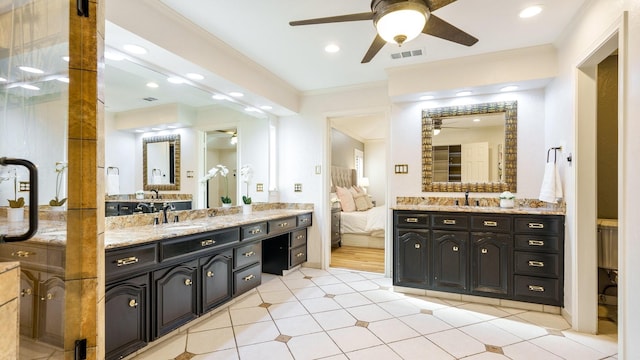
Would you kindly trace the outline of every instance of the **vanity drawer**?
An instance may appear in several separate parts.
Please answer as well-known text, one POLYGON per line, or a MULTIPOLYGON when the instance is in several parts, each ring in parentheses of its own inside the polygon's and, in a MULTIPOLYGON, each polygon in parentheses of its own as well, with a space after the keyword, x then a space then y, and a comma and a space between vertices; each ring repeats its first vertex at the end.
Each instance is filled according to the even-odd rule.
POLYGON ((309 213, 307 214, 298 215, 297 218, 297 226, 300 227, 304 227, 311 226, 312 218, 311 213, 309 213))
POLYGON ((435 229, 458 229, 463 230, 468 229, 469 223, 469 216, 462 214, 451 214, 444 213, 440 214, 432 214, 432 227, 435 229))
POLYGON ((261 237, 267 234, 267 225, 266 221, 261 223, 254 224, 243 226, 241 228, 241 240, 249 240, 261 237))
POLYGON ((543 234, 563 234, 563 218, 558 216, 544 216, 532 217, 520 216, 515 218, 514 225, 516 233, 543 234))
POLYGON ((515 249, 520 250, 534 251, 549 252, 560 252, 560 238, 556 236, 549 236, 533 234, 531 235, 515 235, 515 249))
POLYGON ((261 251, 262 247, 260 241, 249 244, 234 249, 234 268, 237 269, 253 263, 261 261, 261 251))
POLYGON ((268 234, 274 234, 286 232, 297 227, 297 217, 290 217, 288 218, 268 221, 268 234))
POLYGON ((530 252, 524 252, 516 251, 514 263, 515 265, 515 272, 519 274, 550 277, 559 278, 561 275, 561 271, 559 259, 557 254, 550 254, 530 252))
POLYGON ((160 248, 161 261, 176 258, 196 252, 224 245, 228 245, 239 241, 239 228, 232 228, 220 231, 181 237, 171 240, 167 240, 161 243, 160 248))
POLYGON ((471 229, 477 231, 507 232, 511 232, 511 218, 506 216, 497 216, 489 214, 484 215, 471 215, 471 229))
POLYGON ((290 246, 291 248, 296 247, 303 245, 305 245, 307 240, 307 233, 306 229, 300 229, 302 230, 295 231, 291 233, 290 240, 290 246))
POLYGON ((236 272, 234 275, 234 296, 238 295, 247 291, 260 285, 261 281, 261 267, 259 263, 244 270, 236 272))
POLYGON ((290 267, 293 267, 298 265, 306 261, 307 260, 307 256, 306 245, 302 245, 302 246, 297 247, 290 250, 290 267))
POLYGON ((422 228, 430 226, 430 220, 431 216, 429 214, 425 213, 397 212, 396 212, 396 227, 420 227, 422 228))
POLYGON ((562 290, 560 287, 561 282, 557 279, 524 276, 516 275, 514 279, 514 300, 523 301, 529 301, 551 305, 562 306, 562 290))
POLYGON ((47 269, 63 271, 65 266, 65 256, 64 247, 60 246, 37 245, 21 242, 15 243, 4 243, 0 245, 0 261, 19 261, 22 267, 26 267, 40 269, 47 269))
POLYGON ((107 280, 114 277, 125 274, 129 275, 134 273, 137 271, 157 264, 157 248, 156 244, 148 244, 129 248, 107 251, 105 255, 105 273, 107 280))

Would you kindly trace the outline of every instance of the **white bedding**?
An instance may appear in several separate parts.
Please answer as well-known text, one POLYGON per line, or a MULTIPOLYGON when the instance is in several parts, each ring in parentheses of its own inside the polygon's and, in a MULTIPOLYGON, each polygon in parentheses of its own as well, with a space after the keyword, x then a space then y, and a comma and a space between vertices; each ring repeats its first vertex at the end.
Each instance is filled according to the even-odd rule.
POLYGON ((364 234, 368 234, 374 236, 384 236, 386 210, 385 206, 378 206, 365 211, 341 212, 341 233, 364 234))

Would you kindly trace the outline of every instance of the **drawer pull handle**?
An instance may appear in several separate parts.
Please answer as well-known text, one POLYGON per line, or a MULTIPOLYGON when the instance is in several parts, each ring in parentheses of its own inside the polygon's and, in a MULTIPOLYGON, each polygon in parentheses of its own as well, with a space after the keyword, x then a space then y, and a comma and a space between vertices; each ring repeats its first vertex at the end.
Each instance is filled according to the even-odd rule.
POLYGON ((250 234, 253 235, 261 233, 261 229, 257 228, 259 229, 254 229, 250 231, 250 234))
POLYGON ((21 291, 21 296, 24 297, 28 295, 29 297, 32 293, 32 289, 25 289, 21 291))
POLYGON ((305 223, 309 221, 309 218, 305 218, 307 217, 300 219, 301 224, 302 223, 305 223))
POLYGON ((255 275, 251 274, 243 278, 244 281, 249 281, 255 278, 255 275))
POLYGON ((498 223, 495 221, 485 221, 483 222, 484 226, 491 227, 497 227, 498 223))
POLYGON ((453 246, 452 249, 454 252, 458 252, 459 251, 459 247, 457 246, 453 246))
POLYGON ((484 248, 482 248, 481 251, 482 254, 486 254, 488 253, 488 249, 484 248))
POLYGON ((255 253, 254 251, 250 251, 243 254, 246 257, 250 257, 256 254, 255 253))
POLYGON ((545 267, 544 262, 540 261, 538 261, 531 260, 527 262, 530 267, 545 267))
POLYGON ((542 229, 544 228, 544 224, 542 223, 529 223, 528 226, 531 229, 542 229))
POLYGON ((194 282, 190 279, 185 279, 184 284, 187 286, 191 286, 193 283, 194 282))
POLYGON ((305 255, 303 252, 299 252, 301 253, 296 254, 296 257, 301 257, 305 255))
POLYGON ((20 250, 20 251, 15 252, 11 254, 13 256, 22 257, 26 258, 32 255, 36 255, 34 254, 36 253, 28 251, 24 251, 20 250))
POLYGON ((119 259, 116 261, 116 266, 119 267, 134 264, 140 261, 139 260, 137 257, 133 256, 130 257, 119 259))
POLYGON ((405 221, 407 223, 418 223, 418 218, 406 218, 405 221))
POLYGON ((529 240, 528 242, 529 246, 544 246, 545 244, 545 242, 540 240, 529 240))
POLYGON ((529 285, 528 288, 530 291, 539 292, 545 292, 545 290, 543 286, 531 285, 529 285))
POLYGON ((454 225, 456 224, 456 220, 452 219, 445 219, 444 221, 443 219, 443 224, 448 225, 454 225))
POLYGON ((212 239, 209 239, 201 241, 201 246, 203 247, 210 246, 216 243, 217 242, 212 239))
POLYGON ((415 249, 420 249, 421 247, 422 246, 418 243, 417 243, 415 244, 414 245, 415 249))
POLYGON ((135 299, 131 299, 128 304, 128 306, 132 308, 136 308, 139 304, 138 303, 135 299))
POLYGON ((298 235, 297 237, 296 235, 296 240, 300 240, 304 238, 306 236, 302 235, 298 235))
POLYGON ((284 227, 288 226, 288 223, 286 222, 282 222, 284 223, 279 223, 278 226, 280 227, 284 227))
POLYGON ((121 206, 121 210, 129 210, 129 207, 127 206, 121 206))

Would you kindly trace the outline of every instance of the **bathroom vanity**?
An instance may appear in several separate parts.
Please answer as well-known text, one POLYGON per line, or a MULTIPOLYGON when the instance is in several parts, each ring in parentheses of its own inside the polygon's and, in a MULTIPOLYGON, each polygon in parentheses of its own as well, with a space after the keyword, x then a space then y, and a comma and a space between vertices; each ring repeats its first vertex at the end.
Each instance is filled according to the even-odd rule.
POLYGON ((393 284, 398 286, 443 292, 465 294, 557 306, 563 306, 564 242, 564 216, 557 212, 532 209, 509 209, 456 206, 444 206, 434 210, 428 206, 398 206, 393 213, 394 234, 393 239, 393 284))

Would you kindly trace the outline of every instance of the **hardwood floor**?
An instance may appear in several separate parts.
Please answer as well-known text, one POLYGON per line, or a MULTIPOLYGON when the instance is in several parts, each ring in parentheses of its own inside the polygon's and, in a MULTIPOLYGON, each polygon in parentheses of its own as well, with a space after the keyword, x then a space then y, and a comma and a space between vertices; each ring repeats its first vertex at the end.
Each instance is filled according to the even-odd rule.
POLYGON ((384 273, 384 249, 365 248, 361 247, 341 246, 343 247, 333 248, 331 254, 331 261, 330 266, 333 267, 379 273, 384 273))

